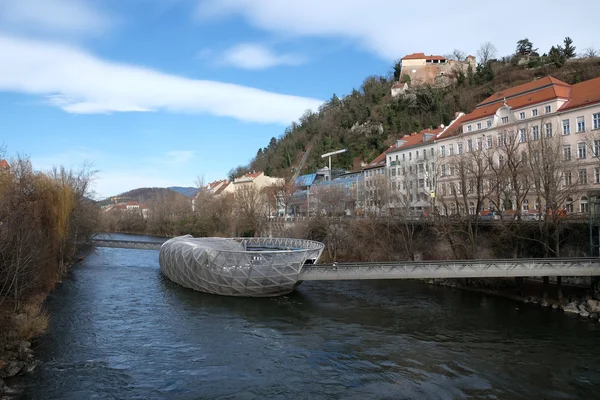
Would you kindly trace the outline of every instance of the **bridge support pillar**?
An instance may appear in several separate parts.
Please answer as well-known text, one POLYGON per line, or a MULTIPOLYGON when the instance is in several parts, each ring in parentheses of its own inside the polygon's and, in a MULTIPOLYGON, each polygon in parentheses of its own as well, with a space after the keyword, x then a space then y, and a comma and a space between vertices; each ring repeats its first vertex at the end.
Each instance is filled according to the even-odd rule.
POLYGON ((557 284, 556 282, 557 288, 557 300, 560 302, 562 302, 563 298, 562 289, 562 276, 557 276, 557 284))
POLYGON ((523 295, 524 278, 522 277, 515 277, 515 293, 518 295, 523 295))
POLYGON ((543 276, 543 281, 541 298, 546 299, 548 298, 549 278, 548 276, 543 276))

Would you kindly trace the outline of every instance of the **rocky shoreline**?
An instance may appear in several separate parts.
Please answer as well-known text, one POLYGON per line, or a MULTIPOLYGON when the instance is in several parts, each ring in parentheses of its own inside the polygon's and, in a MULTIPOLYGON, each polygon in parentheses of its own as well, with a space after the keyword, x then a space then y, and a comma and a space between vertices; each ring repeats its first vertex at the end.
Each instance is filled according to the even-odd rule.
POLYGON ((4 380, 9 379, 20 374, 27 374, 33 372, 40 362, 35 360, 31 346, 31 342, 23 340, 16 343, 7 345, 0 349, 0 395, 0 399, 9 399, 20 394, 19 390, 10 388, 4 380))
POLYGON ((559 301, 558 300, 535 295, 528 295, 528 296, 511 293, 509 288, 498 289, 488 288, 484 286, 475 287, 461 284, 457 279, 431 279, 424 281, 424 283, 449 287, 506 298, 522 303, 537 304, 542 307, 546 307, 562 311, 567 314, 575 315, 598 322, 600 322, 600 300, 595 298, 588 294, 580 297, 571 295, 559 301))

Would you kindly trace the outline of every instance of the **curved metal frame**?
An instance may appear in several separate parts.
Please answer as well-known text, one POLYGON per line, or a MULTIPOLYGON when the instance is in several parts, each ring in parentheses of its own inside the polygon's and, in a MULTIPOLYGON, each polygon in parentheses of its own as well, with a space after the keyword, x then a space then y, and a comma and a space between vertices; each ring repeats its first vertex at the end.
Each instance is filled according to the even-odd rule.
POLYGON ((232 239, 212 238, 197 239, 189 235, 169 239, 160 247, 159 262, 162 273, 173 281, 185 287, 204 292, 215 294, 233 296, 262 297, 283 295, 292 292, 299 283, 299 275, 306 261, 316 263, 325 246, 321 243, 302 239, 270 238, 236 238, 232 239))

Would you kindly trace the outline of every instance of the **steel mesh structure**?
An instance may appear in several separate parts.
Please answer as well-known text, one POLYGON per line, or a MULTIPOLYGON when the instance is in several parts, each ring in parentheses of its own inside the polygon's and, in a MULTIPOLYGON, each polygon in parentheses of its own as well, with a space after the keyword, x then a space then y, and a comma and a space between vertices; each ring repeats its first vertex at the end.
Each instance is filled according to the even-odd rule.
POLYGON ((185 287, 208 293, 232 296, 261 297, 284 295, 292 292, 299 283, 298 277, 305 263, 316 263, 324 248, 322 243, 308 240, 275 238, 193 238, 190 234, 168 240, 160 247, 159 262, 162 273, 173 281, 185 287))

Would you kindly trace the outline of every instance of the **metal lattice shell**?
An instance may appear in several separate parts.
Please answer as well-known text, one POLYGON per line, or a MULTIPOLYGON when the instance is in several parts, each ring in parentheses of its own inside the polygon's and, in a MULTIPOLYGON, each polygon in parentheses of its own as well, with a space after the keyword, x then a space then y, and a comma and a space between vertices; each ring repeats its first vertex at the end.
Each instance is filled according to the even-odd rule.
POLYGON ((204 292, 221 295, 259 297, 284 295, 293 291, 299 282, 298 278, 304 263, 316 263, 324 248, 324 244, 314 241, 298 239, 270 238, 193 238, 190 234, 168 240, 161 246, 159 258, 160 267, 163 274, 173 281, 185 287, 204 292))

